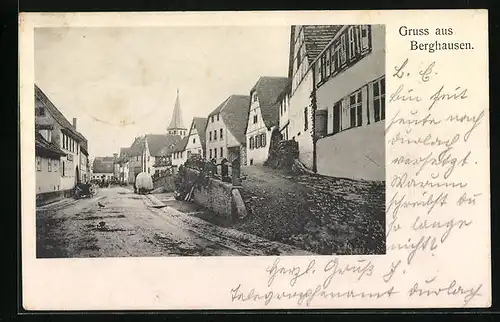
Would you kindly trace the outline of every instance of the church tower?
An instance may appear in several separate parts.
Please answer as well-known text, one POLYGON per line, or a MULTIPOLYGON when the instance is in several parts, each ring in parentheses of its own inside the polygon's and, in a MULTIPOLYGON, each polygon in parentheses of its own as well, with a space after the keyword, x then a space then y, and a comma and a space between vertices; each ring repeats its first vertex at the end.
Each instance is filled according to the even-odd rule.
POLYGON ((177 88, 177 95, 171 120, 169 125, 167 129, 167 134, 172 135, 179 135, 182 137, 186 136, 187 132, 187 130, 184 126, 183 124, 179 98, 179 91, 177 88))

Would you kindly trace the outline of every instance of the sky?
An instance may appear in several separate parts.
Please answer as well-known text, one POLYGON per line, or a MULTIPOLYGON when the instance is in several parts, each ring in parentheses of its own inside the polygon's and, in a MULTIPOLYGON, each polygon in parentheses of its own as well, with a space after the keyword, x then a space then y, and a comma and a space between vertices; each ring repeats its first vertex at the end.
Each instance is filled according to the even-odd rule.
POLYGON ((287 76, 290 26, 274 26, 256 27, 242 26, 238 27, 181 27, 87 28, 35 28, 35 82, 71 123, 73 118, 77 117, 77 130, 87 137, 90 157, 109 156, 119 152, 120 147, 127 147, 131 145, 135 137, 149 133, 164 134, 170 121, 178 88, 184 125, 188 128, 193 117, 205 117, 231 94, 247 95, 260 76, 287 76))

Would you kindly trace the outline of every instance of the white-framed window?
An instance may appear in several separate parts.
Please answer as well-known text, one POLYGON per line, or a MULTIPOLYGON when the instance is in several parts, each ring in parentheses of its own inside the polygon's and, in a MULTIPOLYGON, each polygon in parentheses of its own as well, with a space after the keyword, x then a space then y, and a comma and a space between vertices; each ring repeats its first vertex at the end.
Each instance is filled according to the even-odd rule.
POLYGON ((360 53, 359 34, 359 26, 351 26, 348 28, 349 54, 349 59, 352 60, 356 58, 360 53))
POLYGON ((42 169, 42 164, 41 166, 42 160, 41 162, 41 157, 37 156, 36 157, 36 169, 37 171, 41 171, 42 169))
POLYGON ((220 147, 220 157, 223 158, 223 147, 220 147))
POLYGON ((253 97, 253 102, 257 102, 258 99, 257 94, 258 93, 254 92, 253 97))
POLYGON ((253 124, 256 124, 257 122, 257 120, 258 118, 256 114, 253 116, 253 124))
POLYGON ((193 144, 196 143, 196 138, 193 138, 192 141, 193 144))
POLYGON ((254 138, 253 136, 249 138, 249 147, 250 149, 254 149, 254 138))
POLYGON ((265 147, 267 142, 266 141, 266 133, 262 133, 264 134, 261 134, 261 146, 264 147, 265 147))
POLYGON ((214 158, 217 159, 217 148, 214 148, 214 158))
POLYGON ((217 121, 219 121, 219 114, 217 114, 217 121))
POLYGON ((331 70, 331 60, 330 49, 327 49, 324 54, 325 58, 325 74, 327 78, 330 74, 331 70))
POLYGON ((369 25, 361 25, 360 28, 360 42, 361 50, 364 51, 368 50, 370 47, 370 35, 371 29, 369 25))
POLYGON ((255 148, 257 149, 261 147, 261 139, 260 135, 256 135, 255 138, 255 148))
POLYGON ((213 139, 214 137, 214 140, 217 140, 217 130, 214 130, 213 134, 214 133, 213 139))
POLYGON ((213 132, 209 131, 209 141, 212 141, 212 133, 213 132))
POLYGON ((53 170, 54 172, 58 172, 59 164, 60 161, 58 160, 53 160, 53 170))
POLYGON ((220 135, 219 133, 220 140, 223 140, 223 130, 221 127, 220 131, 220 135))
POLYGON ((209 149, 209 158, 212 159, 212 149, 209 149))
POLYGON ((363 91, 359 90, 349 96, 350 121, 350 126, 353 127, 357 127, 362 125, 362 92, 363 91))
POLYGON ((346 38, 345 34, 342 34, 340 37, 340 59, 341 65, 345 64, 347 61, 347 49, 346 38))
POLYGON ((374 120, 377 122, 385 119, 385 77, 382 77, 382 78, 372 83, 373 95, 374 120))
POLYGON ((48 168, 48 172, 52 172, 52 161, 51 159, 47 159, 48 168))

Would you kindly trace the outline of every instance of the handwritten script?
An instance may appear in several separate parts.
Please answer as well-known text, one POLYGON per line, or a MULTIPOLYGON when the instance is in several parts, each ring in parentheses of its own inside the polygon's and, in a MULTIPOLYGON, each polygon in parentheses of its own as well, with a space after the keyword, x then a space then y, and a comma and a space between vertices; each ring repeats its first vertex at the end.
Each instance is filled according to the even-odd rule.
POLYGON ((486 125, 487 106, 476 106, 470 99, 477 93, 459 78, 450 81, 454 71, 442 66, 443 62, 435 59, 418 59, 407 57, 390 66, 386 77, 390 85, 385 99, 388 107, 385 129, 387 177, 386 220, 387 255, 390 259, 379 260, 378 256, 335 257, 307 260, 274 259, 266 270, 267 288, 256 288, 242 282, 228 291, 232 302, 258 302, 267 306, 278 301, 291 301, 301 306, 312 306, 315 302, 356 300, 369 301, 386 301, 395 298, 434 300, 453 298, 453 302, 467 306, 482 296, 483 284, 455 278, 447 274, 440 274, 438 265, 447 265, 443 262, 435 265, 435 260, 453 248, 453 243, 462 238, 476 223, 474 208, 487 196, 468 180, 484 159, 483 151, 478 151, 473 142, 487 139, 479 129, 486 125), (420 268, 415 272, 416 262, 420 268))

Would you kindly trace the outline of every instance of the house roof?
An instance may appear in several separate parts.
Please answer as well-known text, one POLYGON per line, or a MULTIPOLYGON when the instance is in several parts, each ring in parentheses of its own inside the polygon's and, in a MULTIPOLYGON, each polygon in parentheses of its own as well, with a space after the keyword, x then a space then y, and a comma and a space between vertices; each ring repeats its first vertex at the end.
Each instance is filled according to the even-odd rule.
POLYGON ((304 32, 304 40, 306 55, 310 66, 321 52, 341 29, 343 25, 303 25, 301 26, 292 26, 291 30, 290 45, 289 68, 289 77, 293 77, 294 40, 298 27, 302 27, 304 32))
POLYGON ((190 130, 190 132, 193 125, 194 124, 197 130, 198 135, 203 148, 204 149, 205 149, 206 143, 206 134, 207 118, 198 117, 194 117, 191 125, 190 130))
POLYGON ((238 141, 241 145, 246 143, 245 132, 248 119, 250 99, 250 97, 245 95, 231 95, 209 114, 209 118, 212 115, 221 114, 223 120, 227 128, 238 141))
POLYGON ((173 112, 170 124, 167 129, 167 130, 174 129, 185 129, 182 119, 182 115, 180 105, 179 94, 179 90, 177 90, 177 94, 173 112))
POLYGON ((245 133, 248 120, 248 112, 250 101, 250 97, 242 95, 231 95, 224 106, 221 112, 222 118, 228 129, 240 144, 246 144, 246 138, 245 133))
POLYGON ((158 156, 165 155, 165 152, 169 153, 169 147, 177 143, 181 139, 181 135, 176 135, 154 134, 147 134, 146 136, 150 155, 155 157, 158 156))
POLYGON ((59 158, 60 156, 64 156, 67 154, 61 150, 55 143, 51 142, 49 142, 37 131, 35 134, 35 152, 37 156, 50 157, 59 158))
POLYGON ((130 147, 128 149, 128 155, 131 156, 135 156, 142 155, 143 147, 143 137, 136 137, 134 140, 134 141, 130 147))
MULTIPOLYGON (((259 79, 252 89, 250 93, 256 92, 258 97, 262 118, 267 128, 277 125, 279 121, 279 112, 280 98, 283 92, 287 90, 290 82, 288 77, 272 77, 264 76, 259 78, 259 79)), ((245 131, 246 129, 247 122, 245 122, 245 131)))
POLYGON ((113 173, 114 171, 114 166, 113 157, 95 157, 94 161, 93 162, 92 171, 95 173, 113 173))
POLYGON ((177 141, 175 145, 171 151, 172 152, 180 152, 184 151, 188 142, 189 137, 185 137, 177 141))
POLYGON ((41 89, 35 84, 35 99, 44 105, 44 106, 58 123, 64 128, 73 136, 81 141, 86 141, 85 137, 73 127, 73 126, 64 116, 54 105, 41 89))
POLYGON ((306 54, 310 65, 314 60, 328 44, 340 30, 344 26, 340 25, 304 25, 304 40, 306 47, 306 54))
POLYGON ((137 156, 142 155, 145 145, 146 139, 147 137, 148 146, 150 155, 155 157, 158 156, 167 155, 171 153, 173 148, 177 142, 181 139, 180 135, 154 134, 148 134, 136 138, 130 147, 127 151, 127 156, 137 156))

